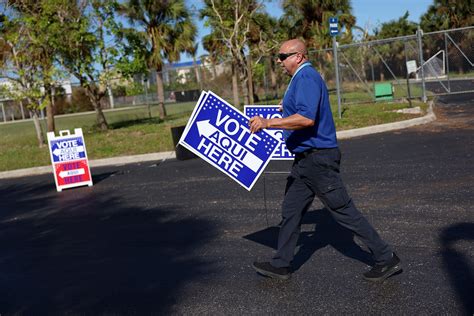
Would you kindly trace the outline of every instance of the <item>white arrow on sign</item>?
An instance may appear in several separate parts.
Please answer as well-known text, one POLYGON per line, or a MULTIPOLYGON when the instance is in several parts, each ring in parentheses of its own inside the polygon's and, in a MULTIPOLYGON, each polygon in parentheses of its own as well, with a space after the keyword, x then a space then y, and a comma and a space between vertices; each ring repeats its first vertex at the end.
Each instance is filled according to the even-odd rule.
POLYGON ((59 174, 59 175, 61 178, 85 174, 85 172, 84 168, 80 168, 80 169, 69 170, 65 171, 61 171, 59 174))
POLYGON ((57 148, 53 151, 53 153, 55 156, 63 155, 69 153, 84 152, 84 146, 76 146, 78 147, 64 148, 61 149, 57 148))
POLYGON ((258 171, 263 162, 262 160, 239 144, 233 140, 210 123, 210 120, 205 120, 203 121, 196 122, 198 130, 200 136, 204 136, 216 145, 225 150, 220 144, 216 143, 215 139, 209 138, 209 136, 217 132, 219 133, 219 139, 221 139, 221 135, 225 136, 225 138, 232 142, 227 148, 233 147, 239 150, 234 151, 241 152, 242 147, 246 152, 246 153, 243 159, 234 155, 232 152, 226 152, 240 161, 254 172, 258 171))

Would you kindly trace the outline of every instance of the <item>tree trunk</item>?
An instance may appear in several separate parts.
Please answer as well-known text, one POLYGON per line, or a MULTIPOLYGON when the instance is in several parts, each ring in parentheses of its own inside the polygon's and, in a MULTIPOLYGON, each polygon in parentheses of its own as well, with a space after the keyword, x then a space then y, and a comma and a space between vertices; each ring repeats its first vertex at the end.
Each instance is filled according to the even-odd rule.
POLYGON ((249 104, 253 105, 254 103, 254 92, 253 77, 252 64, 252 60, 250 54, 249 54, 247 62, 247 67, 248 67, 247 71, 248 77, 248 83, 247 81, 248 87, 248 92, 249 104))
POLYGON ((49 89, 46 89, 47 96, 45 97, 48 99, 48 103, 46 107, 47 121, 47 131, 50 132, 55 132, 54 112, 54 93, 52 89, 53 88, 49 89))
POLYGON ((233 94, 234 106, 237 107, 240 105, 239 96, 238 86, 237 73, 236 65, 234 61, 232 63, 232 88, 233 94))
POLYGON ((327 75, 327 73, 324 69, 322 62, 319 61, 318 63, 318 67, 317 70, 320 74, 323 79, 324 80, 326 81, 327 80, 331 77, 327 75))
POLYGON ((216 79, 217 75, 217 71, 215 62, 212 62, 212 67, 213 79, 216 79))
POLYGON ((163 77, 162 70, 158 68, 156 69, 156 73, 157 91, 158 101, 159 119, 164 120, 166 116, 166 111, 164 103, 164 92, 163 77))
POLYGON ((25 119, 25 115, 24 111, 23 102, 21 99, 19 102, 22 118, 23 120, 25 119))
POLYGON ((202 85, 206 82, 207 78, 207 73, 206 75, 207 67, 203 64, 205 63, 202 63, 200 69, 199 67, 199 72, 201 76, 201 79, 200 90, 203 90, 202 85))
POLYGON ((95 87, 92 87, 88 84, 85 88, 86 93, 88 96, 91 102, 94 107, 96 113, 96 117, 97 127, 101 130, 103 131, 108 130, 108 124, 107 122, 104 114, 101 107, 100 101, 102 97, 99 92, 97 92, 95 87))
POLYGON ((240 69, 239 73, 239 77, 241 85, 243 97, 244 104, 248 105, 250 104, 249 95, 248 78, 247 71, 246 67, 247 67, 246 63, 243 63, 243 67, 239 67, 240 69))
POLYGON ((100 98, 94 98, 94 100, 92 101, 94 108, 96 112, 96 116, 97 126, 98 126, 100 130, 104 131, 108 130, 109 127, 102 109, 101 106, 100 102, 100 98))
POLYGON ((193 55, 193 65, 195 73, 195 74, 199 89, 203 89, 201 87, 201 80, 198 66, 196 62, 196 59, 193 55))
POLYGON ((241 83, 243 94, 244 103, 245 105, 249 105, 250 103, 249 97, 248 84, 248 80, 242 80, 241 83))
POLYGON ((33 110, 33 121, 35 129, 39 147, 43 147, 45 144, 44 138, 40 123, 37 110, 33 110))
POLYGON ((277 85, 277 81, 275 69, 275 62, 272 60, 270 60, 270 73, 271 85, 271 89, 274 94, 274 98, 277 98, 278 96, 277 85))

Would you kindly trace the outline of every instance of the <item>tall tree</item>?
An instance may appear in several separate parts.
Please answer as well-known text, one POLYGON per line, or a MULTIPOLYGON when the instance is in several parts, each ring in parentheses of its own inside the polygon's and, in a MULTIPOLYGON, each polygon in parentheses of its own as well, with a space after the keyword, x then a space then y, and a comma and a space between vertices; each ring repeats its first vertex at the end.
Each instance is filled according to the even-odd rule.
POLYGON ((225 60, 226 52, 226 47, 223 41, 219 40, 216 33, 212 33, 205 35, 202 39, 202 43, 205 50, 209 53, 208 57, 211 63, 214 78, 217 77, 216 64, 225 60))
POLYGON ((380 39, 396 37, 408 35, 414 35, 417 30, 418 24, 409 20, 409 11, 406 11, 404 15, 397 20, 393 20, 383 23, 382 23, 380 27, 375 29, 374 34, 377 39, 380 39))
MULTIPOLYGON (((250 52, 254 63, 253 67, 260 67, 261 71, 260 72, 266 73, 267 68, 269 72, 272 93, 276 98, 277 92, 276 56, 280 44, 287 39, 287 34, 285 29, 281 25, 279 20, 270 16, 267 12, 258 12, 253 19, 253 22, 250 28, 249 41, 250 52)), ((266 78, 261 78, 262 80, 266 80, 266 78)))
POLYGON ((125 39, 122 25, 116 20, 116 12, 118 5, 117 0, 85 0, 69 1, 65 0, 68 4, 67 10, 57 12, 61 17, 61 28, 56 30, 55 43, 58 53, 58 60, 67 71, 79 80, 95 110, 97 125, 100 130, 108 130, 108 124, 102 109, 101 101, 110 89, 111 80, 118 76, 129 77, 135 73, 143 70, 143 61, 139 59, 129 59, 135 48, 130 47, 131 43, 125 39))
POLYGON ((4 39, 4 34, 6 31, 6 27, 7 17, 4 13, 0 13, 0 68, 4 67, 4 63, 7 56, 10 50, 9 46, 5 38, 4 39))
POLYGON ((282 41, 287 39, 287 32, 280 26, 278 19, 271 16, 266 12, 257 12, 254 16, 250 25, 249 35, 248 38, 249 46, 257 59, 257 60, 265 56, 271 55, 275 55, 282 41))
POLYGON ((218 42, 222 42, 225 46, 227 51, 227 56, 231 57, 232 63, 232 75, 234 103, 237 107, 240 103, 238 83, 240 79, 244 93, 244 98, 246 103, 250 103, 249 94, 249 64, 246 58, 245 53, 248 48, 248 38, 252 21, 256 14, 263 8, 262 3, 254 0, 204 0, 204 7, 200 12, 200 17, 206 19, 206 24, 210 27, 214 37, 218 42))
POLYGON ((120 55, 120 42, 117 38, 117 33, 120 28, 115 19, 115 10, 118 4, 113 0, 88 0, 84 1, 71 1, 68 10, 63 14, 61 30, 57 34, 58 57, 61 63, 73 76, 77 78, 84 89, 95 110, 97 126, 101 130, 108 130, 108 124, 102 109, 101 101, 106 95, 109 82, 112 77, 117 75, 117 66, 120 55))
POLYGON ((193 66, 197 83, 198 83, 199 88, 201 88, 201 78, 198 65, 197 64, 196 56, 197 54, 198 47, 198 43, 197 43, 191 47, 190 47, 185 51, 192 57, 193 61, 193 66))
MULTIPOLYGON (((283 3, 284 14, 280 21, 284 29, 288 29, 288 34, 290 38, 294 38, 299 37, 304 39, 310 53, 310 60, 313 60, 312 51, 326 49, 332 47, 332 38, 329 33, 329 17, 338 17, 341 32, 338 38, 338 42, 342 44, 350 43, 353 39, 352 32, 352 28, 356 23, 356 19, 352 14, 352 9, 350 4, 350 0, 284 0, 283 3)), ((334 65, 332 52, 327 50, 314 60, 318 69, 324 77, 328 78, 328 73, 325 73, 325 69, 328 69, 333 66, 325 67, 325 65, 334 65)))
POLYGON ((332 46, 331 37, 329 34, 329 18, 336 15, 339 19, 339 23, 343 32, 338 40, 342 43, 348 43, 352 41, 352 27, 356 24, 356 20, 352 13, 352 9, 350 4, 350 0, 284 0, 283 5, 284 13, 282 22, 286 25, 290 37, 301 37, 306 41, 307 45, 310 49, 324 49, 332 46))
POLYGON ((434 3, 430 6, 425 14, 421 16, 420 23, 421 27, 425 32, 443 30, 474 25, 474 5, 472 0, 434 0, 434 3))
MULTIPOLYGON (((5 4, 5 10, 0 29, 0 37, 4 40, 2 66, 0 70, 0 78, 7 79, 9 83, 4 92, 7 96, 21 103, 26 100, 28 108, 32 111, 34 124, 38 141, 40 147, 44 145, 44 138, 39 121, 38 112, 46 107, 48 119, 48 131, 54 131, 54 119, 52 105, 52 90, 55 78, 58 73, 57 69, 54 65, 54 49, 51 45, 51 36, 45 24, 50 11, 42 9, 40 2, 12 1, 5 4)), ((53 27, 56 22, 53 18, 49 24, 53 27)))
POLYGON ((171 62, 177 62, 180 58, 180 53, 190 51, 194 45, 196 33, 196 29, 188 10, 185 5, 184 0, 167 1, 163 0, 158 1, 152 0, 130 0, 121 6, 121 12, 127 17, 132 25, 141 27, 147 39, 147 52, 146 56, 149 67, 156 70, 157 91, 159 106, 160 118, 164 119, 166 115, 164 103, 163 70, 166 61, 171 62))
POLYGON ((19 42, 27 43, 25 47, 28 51, 27 55, 28 63, 34 62, 34 68, 38 72, 34 77, 39 77, 42 81, 42 89, 45 93, 45 97, 42 103, 46 106, 47 118, 47 127, 48 131, 55 131, 54 114, 54 94, 55 76, 58 72, 54 63, 56 54, 55 39, 55 30, 60 28, 61 22, 61 17, 59 13, 64 6, 67 6, 67 0, 41 0, 37 1, 21 0, 7 0, 10 11, 16 18, 12 22, 17 25, 26 38, 18 39, 19 42))
MULTIPOLYGON (((429 7, 427 11, 420 19, 420 25, 424 32, 428 32, 435 31, 472 26, 474 25, 474 3, 472 0, 468 1, 462 0, 434 0, 433 4, 429 7)), ((445 34, 450 36, 446 53, 446 57, 450 59, 449 66, 451 71, 455 70, 462 73, 466 71, 472 71, 472 64, 461 51, 467 53, 467 57, 473 50, 473 46, 472 31, 466 31, 450 32, 445 34), (453 41, 457 44, 454 45, 453 41)), ((423 40, 425 53, 433 54, 440 50, 444 50, 445 45, 443 37, 427 36, 423 40)))

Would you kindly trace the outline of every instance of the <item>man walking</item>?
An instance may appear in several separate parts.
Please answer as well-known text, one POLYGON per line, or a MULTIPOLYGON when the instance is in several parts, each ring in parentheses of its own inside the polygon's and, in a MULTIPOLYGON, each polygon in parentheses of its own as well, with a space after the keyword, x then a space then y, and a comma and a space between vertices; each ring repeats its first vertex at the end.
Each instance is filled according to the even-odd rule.
POLYGON ((287 182, 282 209, 282 220, 278 240, 278 250, 270 262, 256 262, 252 265, 258 273, 272 278, 287 279, 291 276, 291 264, 299 236, 302 218, 316 196, 320 199, 338 223, 350 230, 361 239, 373 254, 376 264, 372 269, 364 274, 364 279, 372 281, 382 281, 401 270, 400 260, 389 245, 383 241, 375 230, 355 206, 348 194, 339 173, 341 156, 337 143, 335 127, 329 103, 329 98, 326 85, 320 75, 308 61, 307 50, 303 40, 293 39, 282 43, 278 56, 278 63, 291 78, 282 102, 283 118, 266 119, 256 116, 250 119, 250 130, 254 133, 266 128, 280 128, 284 130, 284 136, 287 148, 296 156, 287 182))

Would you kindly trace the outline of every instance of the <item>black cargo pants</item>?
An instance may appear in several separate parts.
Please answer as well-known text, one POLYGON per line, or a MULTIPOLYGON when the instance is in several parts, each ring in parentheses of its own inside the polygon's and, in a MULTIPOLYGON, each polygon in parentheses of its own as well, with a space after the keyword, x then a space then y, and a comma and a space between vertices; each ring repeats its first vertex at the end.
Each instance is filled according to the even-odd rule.
POLYGON ((335 220, 341 225, 352 231, 369 248, 373 255, 376 263, 384 263, 391 259, 392 253, 391 247, 381 239, 377 232, 355 206, 347 192, 340 176, 340 166, 341 154, 339 148, 322 149, 297 155, 293 164, 290 176, 288 177, 282 209, 282 222, 279 233, 277 251, 270 264, 276 267, 289 267, 293 258, 300 232, 301 222, 303 216, 312 203, 316 195, 329 210, 335 220))

